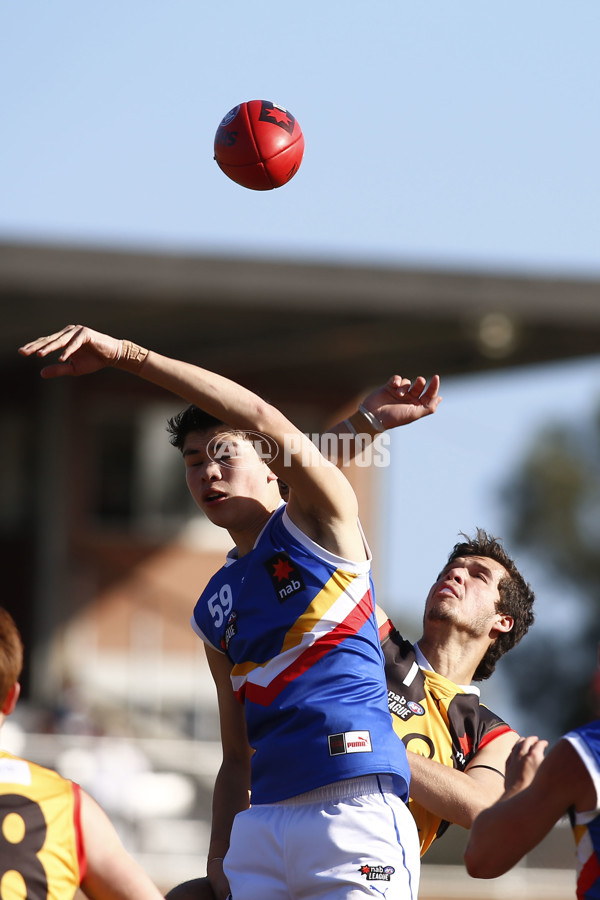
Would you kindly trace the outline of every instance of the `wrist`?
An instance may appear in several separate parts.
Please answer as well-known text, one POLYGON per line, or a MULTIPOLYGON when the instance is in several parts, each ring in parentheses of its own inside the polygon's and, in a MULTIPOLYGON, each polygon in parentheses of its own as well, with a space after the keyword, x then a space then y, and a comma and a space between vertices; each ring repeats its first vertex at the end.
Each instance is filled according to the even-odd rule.
POLYGON ((374 428, 377 433, 381 433, 385 431, 385 427, 379 418, 374 413, 367 409, 363 402, 358 406, 358 411, 367 422, 374 428))
POLYGON ((119 352, 114 364, 116 368, 134 373, 138 373, 144 364, 148 355, 149 350, 138 345, 126 339, 120 341, 120 347, 119 352))
POLYGON ((354 434, 365 434, 373 438, 385 430, 381 422, 371 413, 363 408, 359 407, 356 411, 345 420, 346 427, 354 434))
POLYGON ((208 858, 207 857, 206 867, 207 875, 210 876, 211 874, 216 877, 219 873, 223 871, 223 867, 224 857, 213 856, 208 858))

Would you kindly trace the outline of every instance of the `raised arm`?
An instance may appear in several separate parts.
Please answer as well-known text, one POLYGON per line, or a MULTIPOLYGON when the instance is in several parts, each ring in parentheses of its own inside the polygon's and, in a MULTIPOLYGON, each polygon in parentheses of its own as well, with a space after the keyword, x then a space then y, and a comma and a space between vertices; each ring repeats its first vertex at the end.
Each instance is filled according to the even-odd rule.
POLYGON ((370 393, 359 405, 358 409, 347 418, 328 429, 328 433, 341 437, 340 441, 331 443, 330 459, 337 465, 344 465, 350 461, 382 433, 391 429, 417 421, 434 413, 443 398, 439 395, 440 379, 438 375, 433 375, 428 385, 425 377, 419 376, 413 381, 395 374, 385 383, 370 393))
POLYGON ((46 378, 89 374, 110 366, 128 371, 177 395, 235 428, 259 432, 269 437, 276 449, 269 467, 291 488, 289 514, 299 527, 329 550, 345 557, 360 560, 365 558, 364 546, 357 524, 357 501, 351 486, 342 474, 322 456, 310 439, 299 431, 281 412, 248 389, 214 372, 174 359, 76 324, 19 348, 22 355, 45 358, 52 354, 59 354, 57 363, 46 366, 41 373, 46 378))
POLYGON ((283 445, 290 432, 294 433, 296 429, 283 415, 251 391, 225 377, 185 362, 166 357, 126 341, 78 325, 69 326, 50 336, 40 338, 20 348, 19 352, 26 356, 37 355, 41 359, 58 352, 58 362, 44 367, 41 373, 44 378, 90 374, 106 367, 122 369, 160 386, 189 402, 197 405, 207 412, 235 428, 261 430, 276 440, 283 451, 283 445))

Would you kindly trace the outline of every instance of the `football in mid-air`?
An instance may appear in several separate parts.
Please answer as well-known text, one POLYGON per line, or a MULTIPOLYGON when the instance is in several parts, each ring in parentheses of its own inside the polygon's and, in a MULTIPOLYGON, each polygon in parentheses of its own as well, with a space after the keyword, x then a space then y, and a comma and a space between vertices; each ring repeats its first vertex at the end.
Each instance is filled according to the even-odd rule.
POLYGON ((229 111, 222 120, 216 132, 214 144, 214 158, 223 172, 235 182, 249 189, 262 191, 280 187, 288 182, 299 169, 304 151, 304 137, 300 126, 293 115, 285 108, 272 102, 263 100, 251 100, 240 104, 229 111))

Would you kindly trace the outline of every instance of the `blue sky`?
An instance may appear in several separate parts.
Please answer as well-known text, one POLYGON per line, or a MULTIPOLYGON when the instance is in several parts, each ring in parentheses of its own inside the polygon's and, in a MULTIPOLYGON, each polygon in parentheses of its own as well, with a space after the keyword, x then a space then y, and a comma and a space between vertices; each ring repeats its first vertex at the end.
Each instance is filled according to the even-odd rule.
MULTIPOLYGON (((526 652, 526 642, 554 631, 567 638, 580 630, 582 619, 581 597, 566 583, 559 583, 554 573, 507 541, 510 510, 501 496, 514 471, 542 428, 550 424, 577 428, 600 407, 600 356, 575 361, 513 370, 500 374, 473 375, 450 379, 442 385, 443 400, 435 415, 393 433, 390 471, 378 469, 378 490, 384 512, 379 521, 379 534, 388 547, 377 571, 378 600, 413 640, 420 636, 423 606, 430 587, 462 531, 472 534, 478 526, 501 538, 536 593, 535 624, 519 649, 526 652)), ((522 733, 544 733, 543 723, 532 719, 532 711, 518 709, 512 702, 508 679, 510 655, 501 660, 493 678, 481 686, 483 699, 522 733)), ((577 658, 572 662, 580 672, 586 661, 577 658)), ((596 663, 595 658, 588 661, 591 672, 596 663)))
MULTIPOLYGON (((2 106, 0 153, 0 239, 67 241, 88 245, 432 266, 580 276, 600 275, 600 52, 600 3, 596 0, 522 0, 447 2, 306 0, 302 5, 264 0, 207 4, 201 0, 105 0, 101 5, 72 0, 14 0, 0 6, 0 95, 2 106), (303 127, 307 147, 301 170, 285 188, 263 193, 248 191, 227 180, 212 159, 213 139, 221 117, 238 102, 256 98, 273 100, 289 108, 303 127)), ((453 380, 443 386, 444 401, 437 416, 399 433, 390 494, 403 500, 383 507, 382 522, 390 531, 390 561, 402 543, 400 576, 386 564, 381 593, 415 610, 459 530, 480 524, 501 533, 505 524, 496 491, 540 421, 557 413, 563 421, 583 415, 600 392, 600 363, 598 359, 561 367, 574 397, 565 411, 555 393, 555 369, 453 380), (402 479, 407 458, 418 469, 409 486, 402 479), (534 400, 523 404, 525 377, 534 400)))
POLYGON ((196 0, 106 0, 101 4, 84 4, 77 0, 2 3, 0 14, 2 117, 0 235, 66 239, 97 243, 361 259, 597 272, 600 267, 598 220, 600 126, 598 103, 600 6, 596 0, 523 0, 409 3, 398 0, 287 3, 270 0, 210 4, 196 0), (226 180, 212 159, 213 135, 223 114, 239 101, 254 98, 272 99, 293 111, 305 132, 306 152, 301 171, 287 187, 265 194, 247 191, 226 180))
MULTIPOLYGON (((384 578, 387 605, 412 617, 419 627, 426 594, 462 531, 472 533, 478 525, 498 536, 507 535, 510 513, 502 494, 516 469, 542 429, 551 424, 577 429, 600 405, 600 356, 576 361, 509 370, 501 374, 479 374, 450 379, 442 388, 443 401, 434 416, 393 433, 391 455, 394 463, 389 474, 379 474, 380 489, 394 497, 395 504, 386 503, 387 515, 379 527, 388 527, 400 544, 385 555, 384 578)), ((510 548, 538 595, 536 602, 539 628, 559 628, 568 633, 573 627, 572 608, 560 593, 561 605, 555 605, 556 579, 515 548, 510 548)))

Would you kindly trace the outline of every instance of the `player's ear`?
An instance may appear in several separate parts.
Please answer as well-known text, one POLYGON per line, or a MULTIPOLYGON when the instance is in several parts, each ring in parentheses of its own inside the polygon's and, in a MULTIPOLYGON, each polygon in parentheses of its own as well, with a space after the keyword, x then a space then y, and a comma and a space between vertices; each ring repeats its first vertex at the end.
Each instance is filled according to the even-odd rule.
POLYGON ((500 614, 498 621, 494 627, 498 632, 506 633, 513 629, 514 621, 514 617, 504 614, 500 614))
POLYGON ((3 715, 7 716, 11 714, 15 708, 20 695, 21 686, 20 686, 19 682, 15 682, 9 690, 0 711, 3 715))

